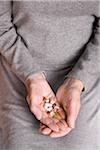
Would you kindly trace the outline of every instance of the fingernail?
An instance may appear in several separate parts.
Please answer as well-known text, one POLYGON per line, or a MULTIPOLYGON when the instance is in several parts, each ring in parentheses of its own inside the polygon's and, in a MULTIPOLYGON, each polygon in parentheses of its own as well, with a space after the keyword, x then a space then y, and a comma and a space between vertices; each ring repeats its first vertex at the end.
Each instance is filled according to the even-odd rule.
POLYGON ((51 129, 47 128, 46 128, 42 130, 42 133, 46 135, 50 134, 51 133, 51 129))

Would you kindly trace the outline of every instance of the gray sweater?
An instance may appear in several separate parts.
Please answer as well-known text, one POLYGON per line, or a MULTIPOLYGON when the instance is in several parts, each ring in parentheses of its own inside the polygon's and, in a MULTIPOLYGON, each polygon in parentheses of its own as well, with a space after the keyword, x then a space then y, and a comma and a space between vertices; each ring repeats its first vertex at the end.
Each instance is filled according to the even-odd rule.
POLYGON ((92 42, 88 42, 92 33, 93 25, 95 18, 93 15, 100 16, 99 11, 99 2, 95 1, 84 2, 80 1, 73 1, 75 2, 67 1, 59 1, 49 0, 39 1, 34 1, 0 1, 0 53, 10 65, 12 71, 25 83, 27 77, 34 73, 40 72, 44 72, 48 79, 48 74, 53 71, 59 74, 59 72, 64 72, 64 78, 70 76, 74 77, 81 80, 84 84, 87 89, 93 77, 93 75, 98 74, 98 77, 100 72, 99 65, 100 67, 100 49, 99 40, 97 33, 95 38, 97 42, 92 42))

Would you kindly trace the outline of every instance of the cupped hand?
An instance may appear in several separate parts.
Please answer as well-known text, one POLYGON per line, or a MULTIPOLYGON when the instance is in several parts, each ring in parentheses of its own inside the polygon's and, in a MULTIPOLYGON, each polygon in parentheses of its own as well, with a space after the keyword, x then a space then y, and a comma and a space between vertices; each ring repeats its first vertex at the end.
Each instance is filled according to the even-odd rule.
POLYGON ((49 135, 51 137, 61 137, 67 135, 74 127, 75 129, 75 122, 77 118, 80 108, 80 98, 83 87, 83 85, 81 81, 74 78, 67 78, 64 82, 58 89, 56 95, 57 99, 59 103, 63 108, 65 111, 67 118, 66 116, 66 121, 67 125, 65 129, 66 130, 61 130, 58 132, 53 131, 49 129, 45 126, 44 125, 40 125, 41 133, 42 133, 44 134, 44 130, 45 132, 49 130, 48 136, 49 135))
POLYGON ((64 122, 65 117, 65 113, 64 113, 63 109, 60 108, 59 111, 59 113, 56 118, 54 117, 52 117, 45 111, 44 106, 44 98, 48 99, 53 102, 54 102, 58 105, 59 105, 57 101, 56 97, 54 93, 46 80, 46 78, 44 74, 42 73, 37 73, 39 74, 34 74, 29 76, 26 81, 28 95, 27 96, 27 101, 29 105, 31 111, 40 122, 47 127, 48 127, 48 132, 49 134, 51 130, 55 132, 57 132, 61 129, 63 130, 65 128, 66 124, 65 120, 64 122))

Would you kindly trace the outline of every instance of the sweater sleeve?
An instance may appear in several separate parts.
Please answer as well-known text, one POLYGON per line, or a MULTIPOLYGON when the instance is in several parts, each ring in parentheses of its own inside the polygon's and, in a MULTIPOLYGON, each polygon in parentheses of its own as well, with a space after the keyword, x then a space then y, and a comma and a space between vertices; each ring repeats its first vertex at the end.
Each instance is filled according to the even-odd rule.
POLYGON ((27 77, 32 74, 37 72, 38 71, 36 67, 35 66, 35 61, 33 64, 33 58, 30 53, 27 47, 23 41, 22 37, 18 34, 16 29, 13 23, 12 18, 12 2, 10 1, 0 1, 0 53, 6 60, 9 64, 13 72, 25 83, 27 77))
POLYGON ((94 17, 96 18, 94 23, 93 26, 93 32, 89 41, 83 53, 80 57, 78 61, 77 61, 75 65, 72 69, 66 76, 65 78, 68 77, 72 77, 78 79, 82 81, 84 86, 84 89, 87 90, 89 89, 89 86, 91 86, 92 82, 95 78, 99 78, 100 76, 100 17, 94 17))

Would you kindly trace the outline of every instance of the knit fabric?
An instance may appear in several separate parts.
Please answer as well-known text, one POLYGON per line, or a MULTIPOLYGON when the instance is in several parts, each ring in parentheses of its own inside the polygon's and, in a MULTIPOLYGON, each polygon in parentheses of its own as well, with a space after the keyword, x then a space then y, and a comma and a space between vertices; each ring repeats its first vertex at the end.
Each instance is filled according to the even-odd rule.
POLYGON ((100 136, 100 95, 99 91, 100 87, 100 20, 99 1, 81 1, 76 0, 72 1, 48 0, 36 0, 34 1, 0 1, 0 72, 0 139, 0 150, 56 150, 54 149, 63 150, 99 150, 100 146, 99 142, 100 136), (83 82, 85 89, 81 96, 81 109, 76 124, 76 128, 71 133, 64 137, 56 139, 52 139, 46 136, 42 135, 38 132, 39 123, 29 109, 26 99, 27 92, 25 86, 27 77, 32 74, 36 73, 42 71, 45 75, 48 82, 54 91, 54 93, 67 77, 73 77, 79 79, 83 82))

